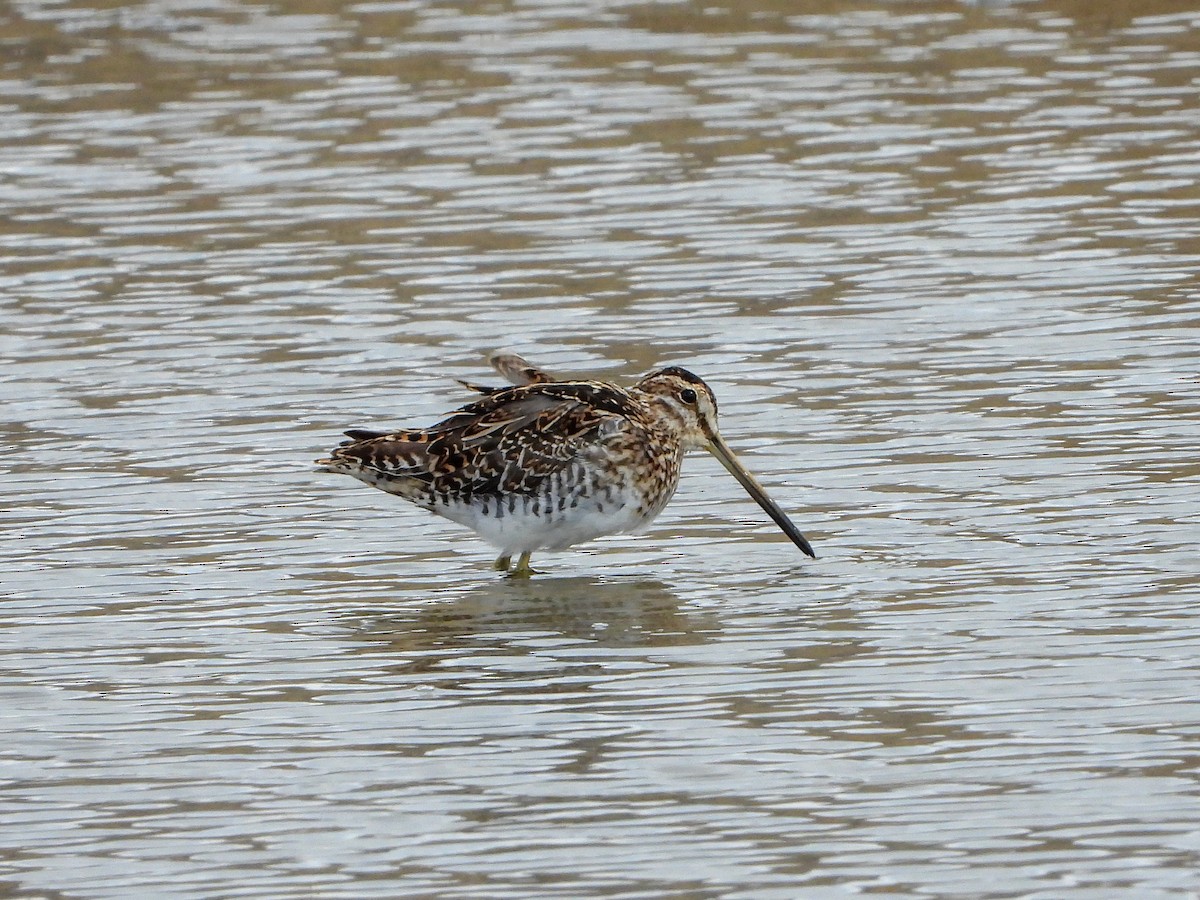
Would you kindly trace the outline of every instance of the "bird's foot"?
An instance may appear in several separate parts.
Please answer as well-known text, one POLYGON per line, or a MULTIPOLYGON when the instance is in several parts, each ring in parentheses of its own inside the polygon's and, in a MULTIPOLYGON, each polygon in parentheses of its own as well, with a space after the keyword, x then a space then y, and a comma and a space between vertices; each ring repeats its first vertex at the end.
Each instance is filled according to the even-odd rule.
POLYGON ((509 572, 511 560, 511 556, 507 555, 502 555, 496 559, 493 566, 495 570, 506 573, 509 572))
POLYGON ((535 574, 540 574, 530 566, 530 552, 525 552, 520 555, 516 566, 508 573, 510 577, 519 578, 528 578, 535 574))

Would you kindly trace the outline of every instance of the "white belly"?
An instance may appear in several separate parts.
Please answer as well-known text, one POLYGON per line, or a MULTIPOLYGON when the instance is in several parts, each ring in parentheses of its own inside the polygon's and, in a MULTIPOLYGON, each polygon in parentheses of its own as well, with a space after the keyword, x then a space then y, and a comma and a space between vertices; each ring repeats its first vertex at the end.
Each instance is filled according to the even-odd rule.
POLYGON ((612 491, 600 496, 577 499, 573 507, 567 502, 560 511, 557 503, 526 497, 501 498, 499 511, 495 499, 485 502, 478 498, 469 504, 436 505, 431 511, 473 529, 483 539, 507 555, 550 549, 560 549, 604 535, 637 531, 649 525, 665 505, 665 499, 654 509, 644 508, 642 495, 629 488, 612 491))

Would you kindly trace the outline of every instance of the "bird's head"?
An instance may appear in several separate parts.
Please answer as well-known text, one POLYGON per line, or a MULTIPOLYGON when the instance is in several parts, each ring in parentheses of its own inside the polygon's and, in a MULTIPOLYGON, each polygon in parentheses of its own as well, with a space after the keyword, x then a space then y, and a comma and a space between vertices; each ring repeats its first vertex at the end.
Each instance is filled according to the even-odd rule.
POLYGON ((684 449, 704 449, 712 453, 794 543, 807 555, 816 558, 812 547, 782 510, 770 499, 765 490, 741 463, 720 435, 717 424, 717 401, 712 391, 701 378, 681 367, 672 366, 650 372, 634 386, 633 393, 643 396, 655 420, 655 425, 676 435, 684 449))
POLYGON ((717 435, 717 402, 709 386, 696 375, 680 367, 673 366, 653 371, 643 377, 632 390, 645 396, 655 418, 656 425, 677 435, 684 449, 708 449, 712 435, 717 435))

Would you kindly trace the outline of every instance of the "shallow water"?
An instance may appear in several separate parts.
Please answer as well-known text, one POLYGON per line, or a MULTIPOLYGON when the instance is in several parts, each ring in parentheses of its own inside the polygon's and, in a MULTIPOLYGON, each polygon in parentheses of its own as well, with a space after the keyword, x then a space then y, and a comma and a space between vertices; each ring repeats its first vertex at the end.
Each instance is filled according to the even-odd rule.
POLYGON ((0 893, 18 897, 814 897, 877 893, 990 897, 1195 897, 1200 858, 1197 347, 1200 343, 1200 15, 1183 4, 778 2, 724 4, 148 2, 135 6, 17 0, 0 14, 0 290, 5 502, 0 509, 0 712, 0 893), (725 435, 818 549, 805 561, 710 458, 690 459, 678 497, 651 531, 536 559, 547 574, 526 584, 496 578, 486 545, 389 497, 311 469, 345 426, 429 423, 465 398, 452 378, 483 379, 480 349, 509 345, 554 370, 626 380, 657 364, 687 364, 715 387, 725 435))

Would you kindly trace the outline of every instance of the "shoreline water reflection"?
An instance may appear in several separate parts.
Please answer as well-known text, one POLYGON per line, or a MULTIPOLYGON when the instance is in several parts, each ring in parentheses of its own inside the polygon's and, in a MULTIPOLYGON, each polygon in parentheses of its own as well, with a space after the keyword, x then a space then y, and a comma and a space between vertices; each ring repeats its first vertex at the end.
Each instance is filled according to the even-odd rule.
MULTIPOLYGON (((356 640, 382 645, 373 649, 383 652, 461 648, 469 651, 480 640, 497 641, 534 634, 615 647, 658 646, 703 643, 703 635, 717 630, 711 617, 681 611, 679 598, 662 582, 637 578, 603 577, 535 577, 525 581, 498 577, 470 590, 431 596, 419 607, 404 615, 393 610, 364 615, 351 633, 356 640)), ((357 613, 340 615, 337 622, 361 615, 357 613)))

